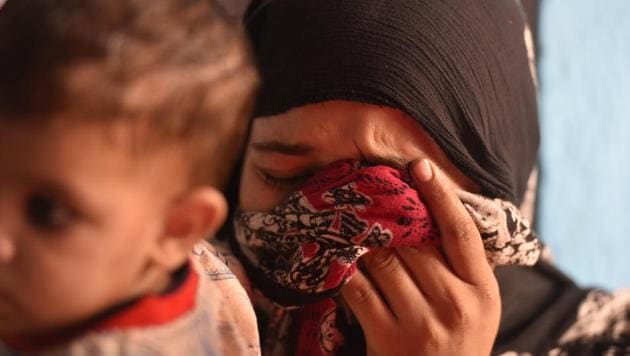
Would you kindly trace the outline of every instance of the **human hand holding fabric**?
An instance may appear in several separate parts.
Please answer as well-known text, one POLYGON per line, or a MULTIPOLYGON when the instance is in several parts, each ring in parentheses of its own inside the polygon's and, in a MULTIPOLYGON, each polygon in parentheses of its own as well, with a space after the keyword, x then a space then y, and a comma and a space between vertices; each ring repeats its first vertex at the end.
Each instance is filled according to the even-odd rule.
POLYGON ((478 228, 461 202, 446 176, 427 160, 415 163, 411 171, 414 182, 433 215, 442 236, 441 248, 429 245, 418 248, 381 249, 363 256, 364 270, 358 271, 342 289, 342 296, 357 318, 364 332, 369 355, 455 354, 484 355, 489 354, 498 330, 501 306, 497 281, 487 260, 478 228))

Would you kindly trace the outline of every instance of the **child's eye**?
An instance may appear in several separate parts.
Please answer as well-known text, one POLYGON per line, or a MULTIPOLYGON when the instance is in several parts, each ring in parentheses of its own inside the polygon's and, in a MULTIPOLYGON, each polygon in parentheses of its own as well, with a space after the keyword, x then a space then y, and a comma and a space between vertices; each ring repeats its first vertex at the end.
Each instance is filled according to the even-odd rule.
POLYGON ((29 224, 41 230, 45 230, 49 231, 62 229, 68 226, 74 217, 72 210, 57 199, 43 194, 34 194, 27 197, 25 210, 26 218, 29 224))
POLYGON ((308 179, 310 175, 300 175, 293 177, 279 177, 271 175, 266 172, 262 170, 258 170, 258 173, 264 183, 273 188, 278 189, 297 189, 301 185, 308 179))

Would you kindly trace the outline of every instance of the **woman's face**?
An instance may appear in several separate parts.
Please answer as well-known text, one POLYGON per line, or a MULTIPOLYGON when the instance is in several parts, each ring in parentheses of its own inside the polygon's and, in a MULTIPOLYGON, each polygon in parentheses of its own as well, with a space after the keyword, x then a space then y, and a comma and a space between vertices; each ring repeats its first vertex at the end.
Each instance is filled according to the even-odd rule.
POLYGON ((455 167, 442 151, 417 122, 397 110, 372 105, 342 101, 333 101, 299 107, 279 115, 255 119, 246 151, 240 187, 240 207, 247 211, 269 211, 302 185, 314 173, 333 162, 344 159, 355 159, 370 163, 402 167, 417 159, 427 158, 444 171, 457 188, 475 192, 479 190, 478 186, 455 167))

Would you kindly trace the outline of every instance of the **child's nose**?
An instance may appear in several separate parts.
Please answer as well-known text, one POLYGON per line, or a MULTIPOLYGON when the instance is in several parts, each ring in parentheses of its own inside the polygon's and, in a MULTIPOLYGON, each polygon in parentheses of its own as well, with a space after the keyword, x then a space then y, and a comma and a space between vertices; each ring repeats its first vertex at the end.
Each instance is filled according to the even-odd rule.
POLYGON ((0 264, 7 263, 13 259, 15 252, 15 246, 14 242, 6 233, 0 232, 0 264))

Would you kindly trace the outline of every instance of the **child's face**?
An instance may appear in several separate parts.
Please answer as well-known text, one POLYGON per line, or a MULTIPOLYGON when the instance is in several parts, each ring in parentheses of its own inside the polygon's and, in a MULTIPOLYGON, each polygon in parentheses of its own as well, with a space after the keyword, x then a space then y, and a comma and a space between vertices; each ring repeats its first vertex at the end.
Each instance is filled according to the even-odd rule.
POLYGON ((133 152, 134 133, 129 124, 107 125, 97 123, 70 125, 26 125, 0 124, 0 337, 43 332, 81 321, 109 307, 152 290, 168 272, 153 265, 157 241, 164 228, 164 215, 174 198, 184 187, 178 153, 167 148, 150 152, 133 152))

